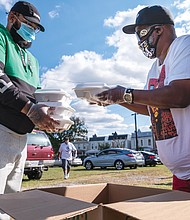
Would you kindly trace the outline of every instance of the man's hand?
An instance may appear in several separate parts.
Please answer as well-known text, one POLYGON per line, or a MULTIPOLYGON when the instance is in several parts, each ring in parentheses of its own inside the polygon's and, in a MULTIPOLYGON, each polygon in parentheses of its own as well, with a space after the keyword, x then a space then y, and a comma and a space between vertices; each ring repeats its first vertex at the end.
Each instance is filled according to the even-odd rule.
POLYGON ((104 106, 114 104, 120 104, 124 102, 123 96, 125 92, 126 88, 121 86, 116 86, 116 87, 105 91, 96 95, 96 98, 97 96, 99 102, 98 105, 102 105, 104 106))
POLYGON ((48 113, 49 107, 45 105, 41 104, 33 104, 30 108, 26 115, 29 117, 29 118, 33 123, 35 125, 41 130, 46 130, 48 132, 53 132, 57 131, 56 126, 59 125, 59 122, 50 117, 48 113))
POLYGON ((58 152, 58 156, 57 157, 59 161, 61 158, 61 154, 62 153, 58 152))

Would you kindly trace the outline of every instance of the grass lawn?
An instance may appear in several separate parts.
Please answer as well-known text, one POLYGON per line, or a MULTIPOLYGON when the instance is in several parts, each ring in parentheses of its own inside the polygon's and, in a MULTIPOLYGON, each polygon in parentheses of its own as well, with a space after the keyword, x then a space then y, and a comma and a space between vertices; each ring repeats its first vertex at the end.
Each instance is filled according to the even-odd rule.
POLYGON ((76 167, 72 167, 71 170, 69 179, 64 180, 63 176, 63 172, 61 167, 51 167, 48 171, 44 171, 41 180, 28 180, 28 176, 24 176, 22 184, 22 190, 29 189, 47 187, 74 185, 101 183, 111 183, 131 185, 150 187, 158 188, 171 189, 172 181, 172 175, 170 171, 163 165, 158 165, 154 167, 139 167, 136 169, 132 169, 126 168, 123 170, 119 171, 114 168, 108 168, 103 170, 99 168, 88 171, 82 166, 76 167))

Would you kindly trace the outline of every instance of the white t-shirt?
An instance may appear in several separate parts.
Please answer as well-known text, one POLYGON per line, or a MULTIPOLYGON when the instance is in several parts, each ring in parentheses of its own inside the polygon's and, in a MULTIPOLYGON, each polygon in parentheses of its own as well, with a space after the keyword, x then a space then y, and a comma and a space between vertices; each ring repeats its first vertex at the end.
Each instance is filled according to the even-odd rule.
POLYGON ((61 159, 63 159, 72 160, 73 156, 72 155, 73 150, 75 153, 74 157, 78 156, 76 154, 77 151, 74 145, 70 142, 67 143, 67 145, 64 141, 60 146, 59 151, 61 155, 61 159))
MULTIPOLYGON (((176 176, 181 179, 190 179, 190 106, 183 108, 160 109, 149 107, 149 112, 150 112, 153 130, 155 137, 159 155, 161 160, 171 171, 176 176)), ((152 89, 162 87, 169 84, 172 80, 186 79, 190 79, 190 35, 187 35, 176 38, 173 42, 170 47, 167 55, 162 66, 160 68, 158 65, 158 60, 154 62, 149 72, 145 89, 152 89)), ((190 98, 190 94, 186 95, 190 98)), ((176 97, 171 97, 174 99, 176 97)))

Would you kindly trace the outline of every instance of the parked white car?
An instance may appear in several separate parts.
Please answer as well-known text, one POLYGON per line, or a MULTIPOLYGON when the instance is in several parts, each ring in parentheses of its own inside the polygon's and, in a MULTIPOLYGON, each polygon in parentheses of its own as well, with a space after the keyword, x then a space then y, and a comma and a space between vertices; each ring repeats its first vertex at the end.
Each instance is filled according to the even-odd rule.
POLYGON ((136 160, 138 166, 144 166, 145 164, 145 159, 142 153, 139 151, 128 149, 128 150, 132 151, 131 152, 134 156, 136 160))
MULTIPOLYGON (((72 160, 72 161, 71 165, 74 166, 81 166, 83 162, 82 162, 81 158, 77 158, 79 157, 75 158, 72 160)), ((61 167, 62 166, 62 162, 60 158, 60 160, 56 159, 57 160, 54 160, 53 166, 60 166, 61 167)))

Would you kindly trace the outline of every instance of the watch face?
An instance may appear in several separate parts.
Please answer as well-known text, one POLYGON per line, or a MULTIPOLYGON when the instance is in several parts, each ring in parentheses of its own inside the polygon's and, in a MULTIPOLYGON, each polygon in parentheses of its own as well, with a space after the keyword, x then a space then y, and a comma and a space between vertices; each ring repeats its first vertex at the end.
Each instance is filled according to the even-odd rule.
POLYGON ((132 104, 133 101, 132 97, 132 93, 125 93, 123 99, 124 97, 125 102, 129 103, 127 104, 132 104))

